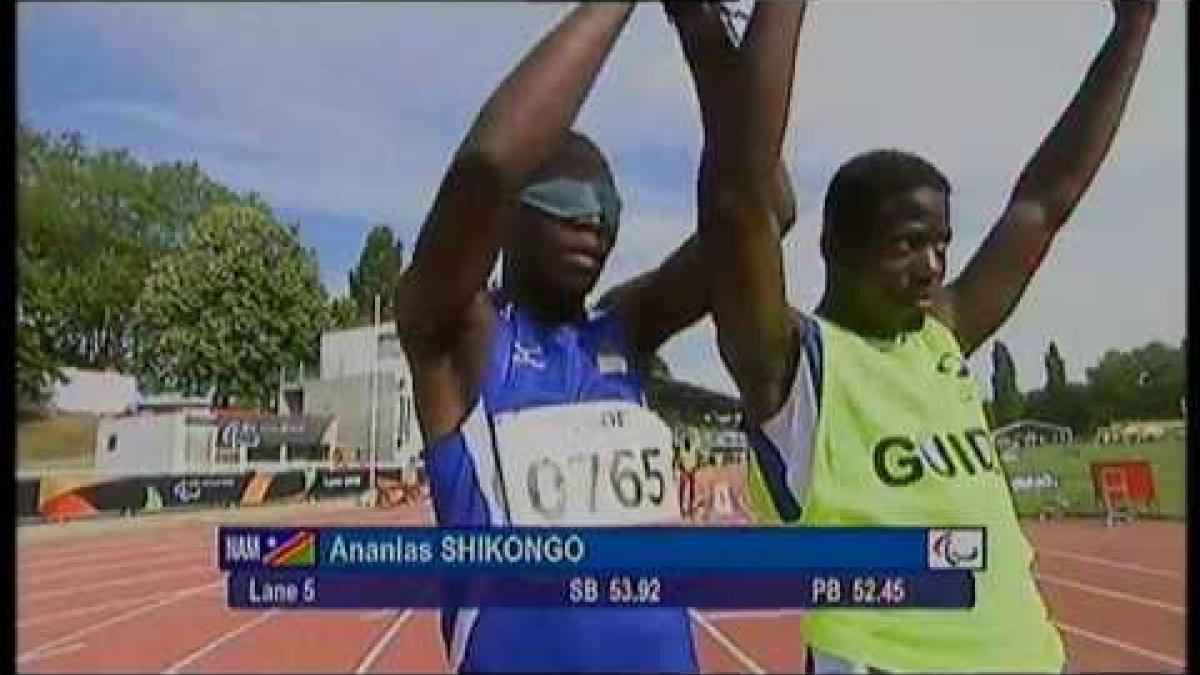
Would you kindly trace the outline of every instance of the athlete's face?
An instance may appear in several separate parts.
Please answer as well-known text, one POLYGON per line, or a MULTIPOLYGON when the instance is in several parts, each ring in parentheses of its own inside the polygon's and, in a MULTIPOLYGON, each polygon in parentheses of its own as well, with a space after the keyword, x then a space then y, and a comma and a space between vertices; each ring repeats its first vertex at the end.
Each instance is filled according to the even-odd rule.
MULTIPOLYGON (((573 301, 582 299, 594 287, 615 242, 616 222, 606 222, 595 214, 572 216, 557 215, 546 209, 523 203, 520 207, 505 251, 521 269, 522 276, 536 281, 539 289, 573 301)), ((590 171, 585 165, 577 168, 566 167, 549 179, 612 189, 602 171, 590 171)))
POLYGON ((880 205, 873 223, 864 237, 863 245, 854 265, 856 285, 866 308, 874 313, 882 325, 904 328, 919 325, 924 313, 931 309, 936 292, 944 282, 946 267, 946 253, 951 237, 946 193, 933 187, 922 187, 888 196, 880 205))

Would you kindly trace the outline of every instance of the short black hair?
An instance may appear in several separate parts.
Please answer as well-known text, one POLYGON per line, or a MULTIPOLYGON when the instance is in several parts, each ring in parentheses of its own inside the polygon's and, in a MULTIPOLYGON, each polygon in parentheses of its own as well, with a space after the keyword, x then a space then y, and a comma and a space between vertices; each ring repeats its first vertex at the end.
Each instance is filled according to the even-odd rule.
POLYGON ((823 211, 824 224, 852 237, 866 234, 881 205, 889 196, 920 188, 934 188, 948 195, 952 192, 950 181, 930 162, 912 153, 895 149, 877 149, 860 154, 843 163, 832 179, 825 196, 823 211))
POLYGON ((556 177, 564 165, 582 166, 599 169, 609 184, 616 188, 615 178, 607 159, 597 144, 589 137, 583 133, 570 128, 564 137, 560 146, 530 177, 529 183, 556 177))

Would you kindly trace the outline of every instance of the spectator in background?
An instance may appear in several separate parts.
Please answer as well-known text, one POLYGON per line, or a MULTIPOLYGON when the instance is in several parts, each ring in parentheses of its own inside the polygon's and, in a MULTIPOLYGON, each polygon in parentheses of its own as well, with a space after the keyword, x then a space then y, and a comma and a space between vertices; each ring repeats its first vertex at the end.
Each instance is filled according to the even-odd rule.
POLYGON ((698 451, 693 440, 694 433, 689 429, 685 429, 680 446, 677 450, 676 464, 679 472, 679 501, 684 519, 692 517, 695 505, 695 478, 698 465, 698 451))
POLYGON ((398 501, 400 505, 406 505, 415 500, 415 491, 416 483, 415 466, 411 458, 400 467, 399 473, 398 496, 398 501))

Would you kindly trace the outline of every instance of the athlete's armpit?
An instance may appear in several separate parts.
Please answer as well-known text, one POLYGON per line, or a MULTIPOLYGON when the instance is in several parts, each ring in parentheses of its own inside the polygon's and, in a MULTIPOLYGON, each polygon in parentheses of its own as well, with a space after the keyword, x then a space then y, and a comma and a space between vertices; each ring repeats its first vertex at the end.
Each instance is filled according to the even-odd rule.
POLYGON ((459 427, 481 390, 490 345, 496 326, 495 311, 488 296, 481 291, 456 322, 438 327, 411 328, 400 336, 412 370, 415 406, 423 437, 428 440, 441 438, 459 427))

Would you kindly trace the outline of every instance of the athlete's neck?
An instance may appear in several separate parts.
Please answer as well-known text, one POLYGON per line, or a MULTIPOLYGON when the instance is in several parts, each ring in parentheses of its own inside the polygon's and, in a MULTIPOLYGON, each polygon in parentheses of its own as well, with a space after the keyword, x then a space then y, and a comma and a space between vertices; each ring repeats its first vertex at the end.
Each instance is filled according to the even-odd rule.
POLYGON ((505 282, 500 289, 500 293, 503 298, 512 302, 540 324, 552 325, 567 323, 579 323, 585 320, 586 313, 581 299, 558 298, 555 294, 537 288, 530 284, 513 283, 505 282))
POLYGON ((817 314, 857 334, 876 339, 891 340, 906 332, 919 328, 911 322, 890 319, 871 307, 855 294, 837 286, 833 286, 827 282, 825 291, 816 309, 817 314))

